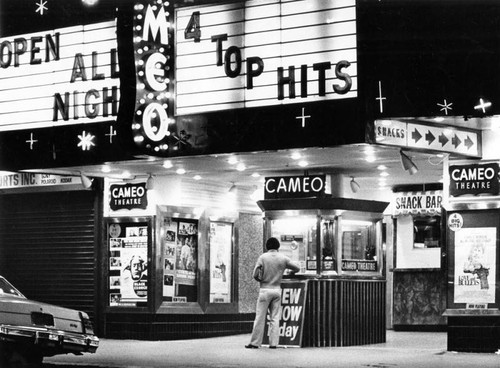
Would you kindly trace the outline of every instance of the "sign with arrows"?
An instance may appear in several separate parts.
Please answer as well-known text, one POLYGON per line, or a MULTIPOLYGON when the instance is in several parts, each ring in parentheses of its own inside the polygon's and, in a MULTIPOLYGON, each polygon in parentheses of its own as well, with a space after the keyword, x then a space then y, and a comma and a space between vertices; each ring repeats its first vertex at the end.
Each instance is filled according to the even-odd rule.
POLYGON ((458 154, 470 157, 481 157, 481 140, 480 131, 447 126, 431 125, 421 124, 396 120, 375 120, 375 141, 379 144, 422 149, 446 152, 458 154))

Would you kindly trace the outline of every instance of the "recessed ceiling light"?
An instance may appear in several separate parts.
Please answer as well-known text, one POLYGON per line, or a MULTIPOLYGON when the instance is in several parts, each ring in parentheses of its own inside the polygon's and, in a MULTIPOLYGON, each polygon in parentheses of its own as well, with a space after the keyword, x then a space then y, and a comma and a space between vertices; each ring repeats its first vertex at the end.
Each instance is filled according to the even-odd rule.
POLYGON ((123 179, 124 178, 131 178, 131 174, 130 171, 126 170, 124 171, 123 171, 121 175, 123 179))
POLYGON ((195 175, 193 178, 194 180, 198 180, 197 181, 202 179, 203 178, 199 175, 195 175))
POLYGON ((374 156, 370 155, 366 156, 365 159, 366 161, 372 163, 370 162, 375 162, 376 160, 376 158, 374 156))
POLYGON ((170 160, 166 160, 165 162, 164 160, 163 167, 168 169, 173 167, 173 165, 171 161, 170 160))
POLYGON ((232 156, 228 159, 228 163, 232 165, 238 163, 238 159, 234 156, 232 156))
POLYGON ((386 177, 389 176, 389 173, 385 172, 387 171, 382 171, 382 173, 381 171, 379 175, 382 177, 386 177))
POLYGON ((301 152, 293 152, 291 156, 291 157, 293 160, 297 160, 303 157, 302 156, 300 153, 301 152))
POLYGON ((180 168, 176 170, 176 173, 180 175, 182 175, 186 173, 186 170, 182 168, 180 168))
POLYGON ((308 166, 308 162, 303 160, 301 162, 300 160, 298 164, 300 167, 304 167, 308 166))
POLYGON ((250 175, 254 178, 256 178, 260 177, 260 174, 256 172, 255 172, 250 175))
POLYGON ((246 166, 242 163, 238 163, 237 167, 236 168, 237 171, 242 171, 246 170, 246 166))
POLYGON ((111 170, 110 166, 108 165, 104 165, 101 170, 104 173, 109 173, 111 170))
POLYGON ((387 168, 388 167, 384 165, 381 165, 377 166, 377 169, 380 170, 386 170, 387 168))

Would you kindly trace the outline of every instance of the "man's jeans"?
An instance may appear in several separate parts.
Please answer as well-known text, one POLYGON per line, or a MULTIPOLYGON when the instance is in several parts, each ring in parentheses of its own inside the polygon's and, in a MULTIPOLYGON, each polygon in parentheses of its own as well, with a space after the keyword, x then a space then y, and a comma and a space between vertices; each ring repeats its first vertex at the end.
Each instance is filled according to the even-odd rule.
POLYGON ((269 289, 261 288, 259 294, 256 307, 256 315, 253 327, 250 344, 256 346, 260 347, 262 343, 268 308, 270 310, 269 333, 269 346, 277 346, 279 342, 279 312, 281 304, 281 289, 269 289))

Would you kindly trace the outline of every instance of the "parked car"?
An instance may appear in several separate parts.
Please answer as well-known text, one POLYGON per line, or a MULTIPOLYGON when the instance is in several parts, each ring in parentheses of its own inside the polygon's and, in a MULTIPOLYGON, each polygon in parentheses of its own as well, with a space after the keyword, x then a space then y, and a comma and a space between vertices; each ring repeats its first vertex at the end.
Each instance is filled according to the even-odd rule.
POLYGON ((99 339, 95 336, 91 322, 87 314, 83 312, 39 302, 29 300, 3 277, 0 275, 0 367, 35 367, 41 365, 43 357, 71 353, 79 355, 85 352, 95 353, 99 344, 99 339))

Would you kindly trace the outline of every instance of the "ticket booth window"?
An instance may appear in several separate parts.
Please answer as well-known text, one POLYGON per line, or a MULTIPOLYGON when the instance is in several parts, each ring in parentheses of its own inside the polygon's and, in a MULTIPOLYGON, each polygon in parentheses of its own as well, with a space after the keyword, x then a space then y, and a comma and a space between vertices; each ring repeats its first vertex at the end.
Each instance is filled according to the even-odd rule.
POLYGON ((343 270, 348 271, 352 269, 357 271, 361 268, 371 271, 377 271, 377 260, 378 244, 376 223, 369 221, 347 220, 343 220, 341 225, 342 253, 342 260, 343 270))

